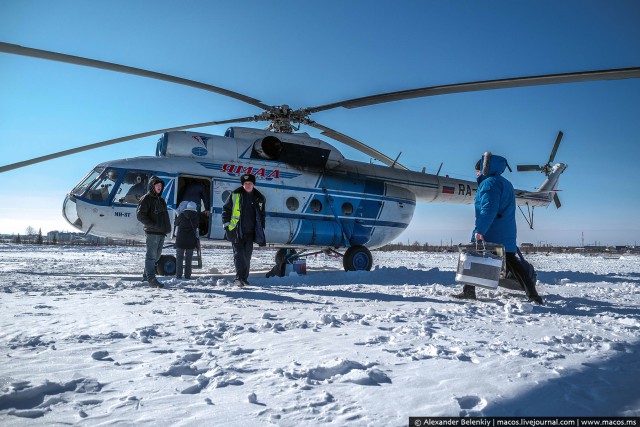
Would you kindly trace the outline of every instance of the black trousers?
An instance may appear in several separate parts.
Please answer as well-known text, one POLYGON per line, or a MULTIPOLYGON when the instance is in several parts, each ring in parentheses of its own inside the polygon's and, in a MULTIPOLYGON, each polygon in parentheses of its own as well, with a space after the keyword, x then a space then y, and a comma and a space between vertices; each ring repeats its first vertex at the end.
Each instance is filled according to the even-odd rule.
POLYGON ((254 238, 253 234, 244 233, 243 238, 236 243, 233 244, 234 263, 236 271, 236 279, 245 280, 248 278, 250 269, 250 263, 253 250, 253 242, 254 238))
MULTIPOLYGON (((525 292, 528 298, 532 298, 538 296, 537 290, 535 289, 535 285, 520 263, 515 253, 511 252, 505 252, 505 262, 507 271, 511 272, 525 292)), ((470 285, 463 285, 463 291, 465 294, 470 293, 475 296, 475 287, 470 285)))
POLYGON ((505 252, 505 258, 507 270, 512 273, 512 274, 517 280, 529 298, 539 296, 535 288, 535 285, 519 261, 515 253, 511 252, 505 252))

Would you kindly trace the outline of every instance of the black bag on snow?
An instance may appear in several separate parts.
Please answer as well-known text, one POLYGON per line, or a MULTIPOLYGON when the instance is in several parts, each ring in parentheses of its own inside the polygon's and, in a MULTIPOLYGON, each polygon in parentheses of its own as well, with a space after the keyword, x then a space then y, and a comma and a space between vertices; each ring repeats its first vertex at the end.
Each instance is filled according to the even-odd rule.
MULTIPOLYGON (((500 280, 499 286, 509 289, 514 290, 524 290, 520 284, 510 271, 507 271, 504 275, 500 280)), ((518 259, 524 270, 532 280, 535 285, 537 281, 537 274, 533 265, 526 261, 519 248, 517 248, 517 253, 518 259)))

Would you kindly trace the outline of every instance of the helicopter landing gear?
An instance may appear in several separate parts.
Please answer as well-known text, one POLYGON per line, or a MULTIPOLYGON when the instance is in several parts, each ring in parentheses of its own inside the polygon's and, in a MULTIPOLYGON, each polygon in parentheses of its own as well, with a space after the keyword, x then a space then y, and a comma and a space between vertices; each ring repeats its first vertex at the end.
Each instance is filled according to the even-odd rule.
POLYGON ((169 255, 162 255, 156 265, 156 274, 164 276, 170 276, 175 275, 176 271, 176 257, 169 255))
POLYGON ((363 270, 370 271, 373 264, 373 258, 371 253, 365 246, 357 245, 348 248, 343 257, 343 266, 345 271, 352 271, 363 270))
POLYGON ((285 263, 289 260, 296 259, 297 252, 295 249, 281 248, 276 253, 275 257, 275 261, 276 265, 281 265, 279 264, 285 263))
POLYGON ((276 276, 283 277, 285 274, 285 269, 287 264, 290 263, 299 258, 299 255, 295 249, 281 248, 276 252, 275 259, 275 265, 266 275, 267 278, 276 276))

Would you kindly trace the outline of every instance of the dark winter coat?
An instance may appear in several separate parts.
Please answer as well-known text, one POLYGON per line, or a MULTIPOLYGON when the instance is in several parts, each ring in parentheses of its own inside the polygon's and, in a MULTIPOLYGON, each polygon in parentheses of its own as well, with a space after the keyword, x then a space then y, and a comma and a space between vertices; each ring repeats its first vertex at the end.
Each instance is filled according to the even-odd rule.
MULTIPOLYGON (((243 187, 239 187, 233 192, 223 206, 222 221, 225 227, 225 238, 232 243, 237 243, 243 238, 243 217, 245 214, 242 208, 242 204, 247 194, 243 187), (238 223, 234 226, 230 223, 232 222, 232 216, 234 209, 234 195, 239 195, 239 210, 240 214, 238 219, 238 223)), ((261 246, 266 246, 265 229, 265 210, 266 198, 258 191, 254 187, 253 192, 255 199, 255 211, 253 212, 255 220, 255 227, 253 231, 254 237, 254 242, 261 246)))
POLYGON ((206 190, 205 186, 201 182, 193 181, 186 185, 182 190, 178 198, 179 202, 188 201, 193 201, 197 206, 199 211, 202 210, 206 211, 210 210, 210 199, 209 194, 206 190), (201 206, 201 200, 203 201, 204 207, 201 206))
POLYGON ((516 252, 517 231, 515 214, 516 210, 516 204, 513 185, 501 175, 507 167, 507 160, 500 156, 485 153, 481 163, 482 174, 478 177, 478 187, 475 199, 475 228, 473 234, 478 233, 482 234, 487 242, 503 244, 506 252, 516 252))
POLYGON ((158 178, 152 178, 148 185, 148 191, 139 201, 136 214, 138 219, 144 226, 144 230, 146 234, 161 235, 167 235, 171 230, 171 226, 166 203, 162 196, 162 191, 159 195, 155 192, 154 185, 160 182, 164 191, 164 182, 158 178))
POLYGON ((197 211, 189 210, 185 210, 175 219, 176 235, 175 247, 182 249, 195 249, 197 243, 199 231, 199 214, 197 211))

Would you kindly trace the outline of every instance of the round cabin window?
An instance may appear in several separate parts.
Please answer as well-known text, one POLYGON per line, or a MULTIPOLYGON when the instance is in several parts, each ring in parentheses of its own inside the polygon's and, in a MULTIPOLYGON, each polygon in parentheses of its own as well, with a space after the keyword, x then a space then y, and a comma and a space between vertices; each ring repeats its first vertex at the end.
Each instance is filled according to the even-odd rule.
POLYGON ((288 209, 292 211, 296 211, 297 210, 299 206, 299 202, 297 198, 293 197, 289 197, 286 201, 286 205, 288 209))
POLYGON ((342 206, 342 210, 343 214, 347 215, 351 215, 353 212, 353 206, 351 203, 347 202, 345 202, 342 206))
POLYGON ((320 212, 322 209, 322 204, 319 200, 315 199, 313 201, 312 199, 310 206, 312 211, 315 212, 320 212))

